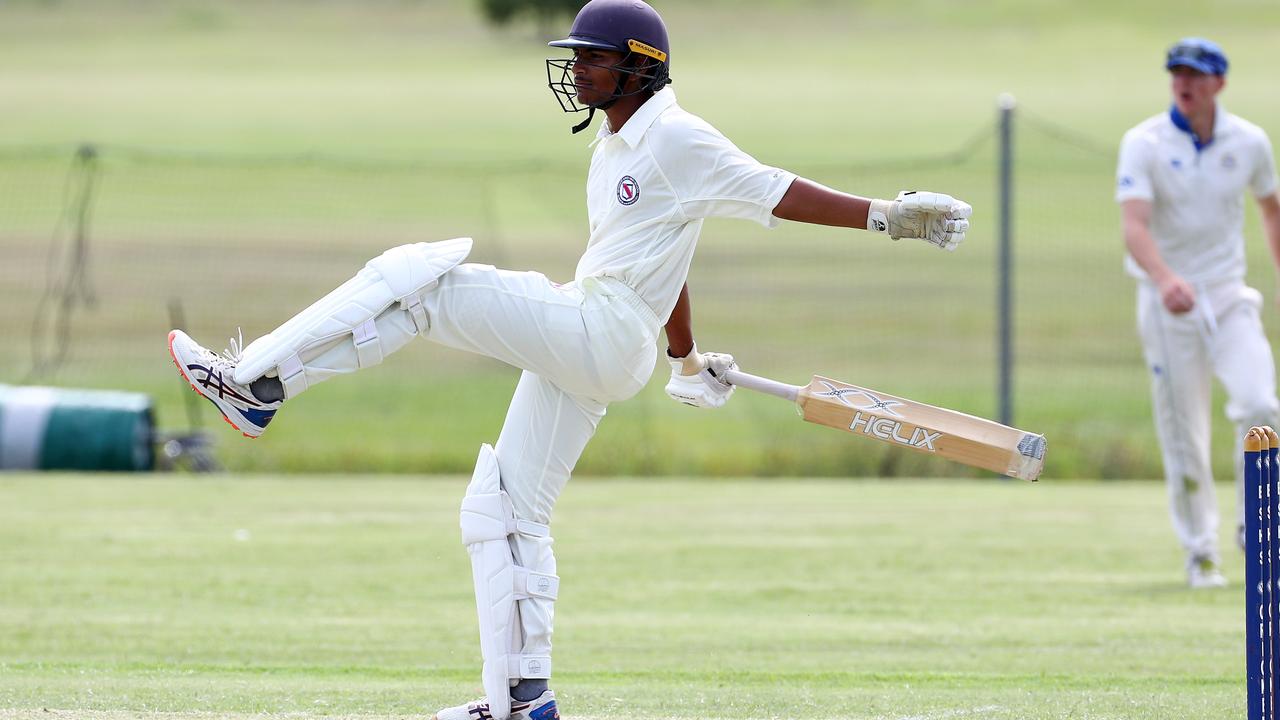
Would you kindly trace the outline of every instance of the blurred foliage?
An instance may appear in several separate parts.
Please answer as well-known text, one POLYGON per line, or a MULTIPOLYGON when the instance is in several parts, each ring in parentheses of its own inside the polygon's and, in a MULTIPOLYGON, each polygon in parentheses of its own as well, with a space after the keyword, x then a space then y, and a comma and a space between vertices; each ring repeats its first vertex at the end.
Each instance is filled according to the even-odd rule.
POLYGON ((544 35, 548 34, 552 23, 559 17, 573 17, 585 3, 581 0, 480 0, 481 11, 488 21, 498 26, 510 24, 521 16, 532 16, 536 22, 540 32, 544 35))

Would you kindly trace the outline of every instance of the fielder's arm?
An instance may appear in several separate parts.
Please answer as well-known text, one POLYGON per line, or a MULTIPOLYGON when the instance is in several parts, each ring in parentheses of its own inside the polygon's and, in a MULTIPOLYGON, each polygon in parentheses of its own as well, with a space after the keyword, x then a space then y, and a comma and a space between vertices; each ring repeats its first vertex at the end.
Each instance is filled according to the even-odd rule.
POLYGON ((1152 212, 1152 202, 1144 199, 1130 199, 1122 201, 1122 229, 1127 250, 1136 262, 1159 289, 1164 306, 1172 313, 1181 314, 1191 310, 1195 303, 1195 292, 1191 285, 1168 266, 1161 256, 1149 229, 1152 212))
MULTIPOLYGON (((1261 215, 1263 229, 1277 270, 1277 274, 1280 275, 1280 190, 1268 196, 1262 197, 1257 199, 1261 215)), ((1280 293, 1276 299, 1280 302, 1280 293)))

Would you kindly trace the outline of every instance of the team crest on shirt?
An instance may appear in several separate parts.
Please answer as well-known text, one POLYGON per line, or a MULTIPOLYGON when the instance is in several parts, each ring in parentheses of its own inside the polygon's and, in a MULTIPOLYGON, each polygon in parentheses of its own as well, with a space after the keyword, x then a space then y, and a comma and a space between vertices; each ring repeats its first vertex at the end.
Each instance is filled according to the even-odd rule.
POLYGON ((1222 169, 1230 171, 1236 168, 1237 161, 1233 154, 1228 153, 1223 155, 1221 162, 1222 169))
POLYGON ((631 176, 627 175, 620 180, 617 187, 617 198, 620 203, 625 206, 629 206, 634 204, 639 200, 640 194, 640 186, 637 180, 631 176))

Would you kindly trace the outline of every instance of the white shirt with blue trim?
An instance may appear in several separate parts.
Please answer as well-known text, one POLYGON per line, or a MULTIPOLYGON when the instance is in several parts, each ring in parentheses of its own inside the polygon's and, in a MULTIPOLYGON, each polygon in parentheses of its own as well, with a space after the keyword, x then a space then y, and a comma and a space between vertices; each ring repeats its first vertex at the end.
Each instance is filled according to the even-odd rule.
POLYGON ((575 280, 602 275, 620 280, 638 293, 664 324, 669 317, 685 282, 704 218, 719 217, 749 219, 771 228, 780 222, 771 214, 797 177, 792 173, 762 164, 739 149, 711 125, 680 108, 670 87, 655 94, 614 134, 605 123, 597 137, 587 184, 588 213, 591 233, 587 249, 577 265, 575 280))
MULTIPOLYGON (((1174 108, 1144 121, 1126 133, 1121 143, 1117 173, 1116 202, 1139 198, 1153 202, 1150 231, 1163 260, 1175 272, 1194 283, 1244 279, 1246 266, 1243 234, 1245 188, 1257 199, 1276 193, 1278 182, 1271 144, 1264 130, 1217 106, 1212 137, 1203 142, 1194 136, 1185 118, 1174 108)), ((1146 280, 1146 274, 1131 256, 1126 256, 1126 271, 1135 277, 1146 280)))

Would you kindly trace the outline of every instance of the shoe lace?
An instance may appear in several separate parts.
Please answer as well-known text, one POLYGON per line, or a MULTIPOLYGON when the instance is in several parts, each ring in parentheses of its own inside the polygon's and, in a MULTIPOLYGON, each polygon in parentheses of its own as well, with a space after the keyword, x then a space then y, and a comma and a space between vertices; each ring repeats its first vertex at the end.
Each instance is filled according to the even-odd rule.
POLYGON ((225 348, 222 354, 224 358, 234 364, 238 364, 241 360, 244 348, 242 328, 237 327, 237 337, 229 337, 229 348, 225 348))

